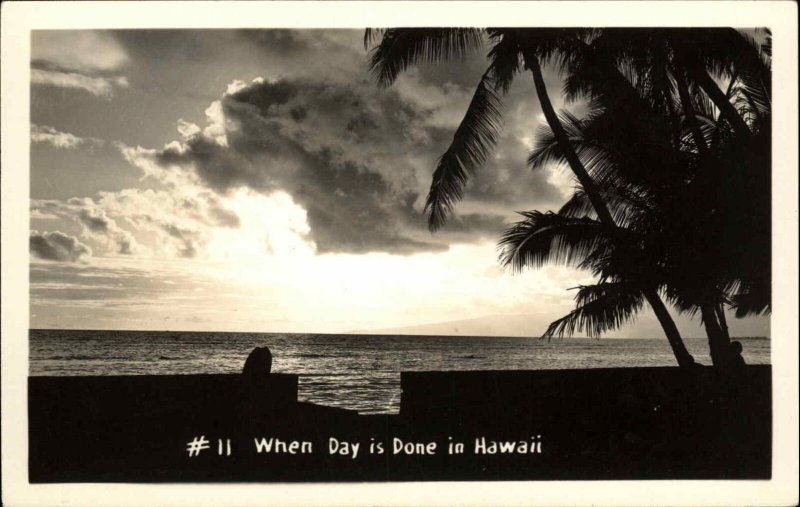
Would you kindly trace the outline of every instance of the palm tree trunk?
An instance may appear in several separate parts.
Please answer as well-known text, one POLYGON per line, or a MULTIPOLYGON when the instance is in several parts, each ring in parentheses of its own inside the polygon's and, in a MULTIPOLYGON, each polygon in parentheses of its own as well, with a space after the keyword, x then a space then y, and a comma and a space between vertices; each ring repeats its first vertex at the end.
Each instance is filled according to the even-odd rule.
POLYGON ((599 194, 599 190, 572 147, 567 134, 550 101, 539 62, 537 57, 526 52, 524 56, 526 66, 531 70, 537 95, 547 122, 553 132, 559 147, 563 152, 573 172, 582 186, 602 224, 613 228, 615 223, 607 207, 599 194))
MULTIPOLYGON (((535 55, 524 52, 525 66, 531 71, 535 87, 543 112, 560 148, 568 162, 572 171, 578 179, 598 216, 600 222, 613 231, 616 225, 595 184, 574 150, 567 134, 550 101, 538 59, 535 55)), ((665 305, 654 289, 647 288, 643 291, 662 326, 680 367, 689 367, 694 364, 694 360, 685 347, 679 332, 665 305)))
POLYGON ((711 357, 713 365, 718 368, 723 368, 727 365, 727 361, 729 353, 729 346, 730 342, 723 331, 719 323, 714 304, 703 303, 700 307, 702 319, 707 332, 711 357))
POLYGON ((730 336, 724 311, 724 307, 722 304, 718 304, 715 308, 718 320, 719 323, 724 336, 730 342, 730 336))
POLYGON ((752 135, 751 131, 744 120, 739 114, 737 110, 710 76, 705 69, 701 68, 695 65, 687 67, 692 77, 697 83, 706 93, 719 110, 723 118, 729 122, 738 135, 745 139, 749 139, 752 135))
POLYGON ((678 330, 665 305, 655 290, 645 290, 644 295, 654 312, 659 322, 664 330, 665 334, 680 367, 685 368, 692 367, 695 363, 694 359, 691 354, 687 350, 678 330))

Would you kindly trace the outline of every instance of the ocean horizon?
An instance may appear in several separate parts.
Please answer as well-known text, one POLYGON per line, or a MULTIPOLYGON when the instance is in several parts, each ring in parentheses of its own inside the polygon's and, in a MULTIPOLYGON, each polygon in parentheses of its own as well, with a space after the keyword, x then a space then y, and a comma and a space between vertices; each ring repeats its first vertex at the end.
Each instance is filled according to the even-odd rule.
MULTIPOLYGON (((299 374, 299 400, 356 410, 362 413, 398 413, 400 399, 400 373, 404 371, 491 370, 532 370, 667 366, 677 365, 665 338, 620 338, 612 339, 568 338, 545 341, 536 338, 404 335, 139 331, 30 329, 30 376, 203 374, 240 372, 249 353, 257 346, 269 346, 273 355, 272 372, 299 374)), ((761 337, 737 338, 744 345, 743 357, 748 364, 770 364, 770 339, 761 337)), ((705 338, 685 338, 687 347, 698 362, 710 365, 705 338)))

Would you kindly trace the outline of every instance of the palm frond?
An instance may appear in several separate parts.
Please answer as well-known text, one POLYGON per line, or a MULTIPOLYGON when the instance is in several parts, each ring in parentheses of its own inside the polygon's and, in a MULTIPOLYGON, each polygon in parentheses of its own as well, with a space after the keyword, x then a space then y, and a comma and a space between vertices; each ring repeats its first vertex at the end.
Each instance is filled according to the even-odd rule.
POLYGON ((679 313, 684 314, 692 318, 696 317, 700 311, 697 301, 694 294, 682 287, 669 286, 666 292, 666 299, 679 313))
POLYGON ((763 50, 761 45, 751 36, 747 34, 739 34, 742 40, 741 45, 743 49, 739 59, 744 62, 739 68, 738 80, 731 90, 735 106, 746 119, 747 123, 752 126, 757 123, 763 118, 771 114, 771 57, 763 50))
MULTIPOLYGON (((646 196, 637 193, 635 189, 622 186, 614 188, 599 188, 599 192, 614 220, 615 224, 623 228, 629 228, 633 225, 632 220, 637 214, 654 212, 653 206, 646 196)), ((576 189, 568 201, 559 209, 558 214, 564 216, 577 218, 582 217, 596 218, 596 213, 590 200, 582 189, 576 189)))
POLYGON ((677 91, 677 84, 670 73, 665 53, 663 50, 656 53, 661 58, 656 62, 647 62, 648 66, 640 65, 645 68, 638 70, 644 75, 644 81, 645 95, 649 97, 650 102, 655 110, 671 116, 678 109, 675 98, 677 91))
POLYGON ((749 283, 740 287, 739 292, 732 297, 732 305, 736 312, 736 317, 741 318, 757 315, 766 315, 771 313, 771 283, 751 284, 749 283))
MULTIPOLYGON (((619 123, 602 108, 596 108, 582 118, 578 118, 568 112, 560 112, 560 120, 573 148, 601 192, 607 196, 618 196, 644 209, 648 207, 641 193, 644 188, 652 187, 653 183, 666 178, 672 178, 676 175, 668 173, 663 167, 652 162, 652 157, 646 159, 629 145, 625 145, 626 150, 614 150, 613 146, 621 146, 611 129, 619 123), (644 165, 641 160, 650 160, 644 165)), ((548 125, 541 125, 537 131, 536 140, 527 161, 532 170, 543 168, 552 165, 568 165, 568 161, 558 145, 554 134, 548 125)))
POLYGON ((760 86, 748 88, 743 85, 739 90, 734 104, 748 125, 752 128, 761 121, 761 118, 768 116, 771 112, 771 104, 768 95, 762 93, 763 89, 760 86))
POLYGON ((425 206, 425 212, 429 214, 428 224, 431 231, 439 229, 446 221, 456 202, 462 199, 465 187, 470 176, 484 163, 496 144, 502 125, 502 102, 495 89, 489 69, 484 75, 478 85, 464 117, 454 135, 453 140, 445 153, 438 160, 425 206))
POLYGON ((771 113, 771 96, 770 91, 761 79, 751 73, 743 73, 739 84, 734 90, 736 97, 734 102, 738 110, 744 115, 750 117, 750 125, 760 116, 765 116, 771 113))
POLYGON ((551 323, 541 338, 548 339, 554 337, 573 336, 576 331, 585 333, 591 337, 598 337, 607 331, 615 329, 631 321, 642 308, 644 300, 642 293, 634 284, 626 282, 605 282, 590 286, 581 286, 575 299, 578 307, 565 316, 551 323))
POLYGON ((575 266, 580 265, 592 253, 598 251, 609 251, 613 248, 608 229, 598 221, 590 218, 570 218, 550 212, 531 211, 518 213, 526 218, 506 230, 498 244, 500 251, 500 263, 505 267, 509 267, 515 271, 521 271, 527 267, 540 267, 548 263, 564 264, 575 266))
MULTIPOLYGON (((716 146, 720 132, 720 125, 716 120, 717 115, 715 110, 709 117, 704 113, 697 112, 694 116, 702 139, 706 146, 712 149, 716 146)), ((682 123, 681 138, 682 142, 681 147, 682 151, 687 152, 697 148, 694 138, 691 131, 691 127, 685 115, 681 117, 682 123)))
POLYGON ((415 65, 436 63, 445 60, 465 57, 478 51, 484 41, 483 30, 474 28, 398 28, 385 30, 380 43, 370 52, 369 68, 380 84, 387 86, 394 82, 400 73, 415 65))
POLYGON ((492 63, 490 68, 495 81, 495 89, 506 95, 514 78, 519 71, 520 67, 520 51, 517 41, 512 32, 496 30, 490 32, 490 39, 495 43, 489 52, 488 57, 492 63))
POLYGON ((770 58, 772 57, 772 31, 768 28, 757 29, 759 32, 765 34, 765 42, 761 46, 761 50, 764 54, 770 58))
POLYGON ((758 93, 765 96, 765 102, 771 103, 771 35, 767 39, 767 43, 761 45, 752 35, 734 31, 739 42, 736 54, 737 69, 741 75, 743 85, 749 89, 758 89, 758 93))
MULTIPOLYGON (((534 170, 556 163, 558 164, 566 163, 566 159, 562 151, 559 147, 555 134, 549 126, 545 124, 540 126, 537 130, 535 138, 535 143, 529 154, 527 162, 530 168, 534 170)), ((566 110, 559 113, 559 118, 568 138, 574 144, 583 141, 585 135, 583 135, 587 120, 579 119, 566 110)))
MULTIPOLYGON (((691 92, 696 114, 703 116, 715 122, 718 120, 719 114, 719 110, 710 98, 697 87, 692 87, 691 92)), ((730 97, 730 91, 726 96, 730 97)))
POLYGON ((367 28, 364 33, 363 42, 365 50, 369 50, 377 39, 383 35, 385 29, 375 28, 367 28))
POLYGON ((597 84, 602 79, 592 63, 576 59, 564 80, 562 88, 562 95, 567 103, 575 102, 582 98, 597 99, 602 95, 597 84))

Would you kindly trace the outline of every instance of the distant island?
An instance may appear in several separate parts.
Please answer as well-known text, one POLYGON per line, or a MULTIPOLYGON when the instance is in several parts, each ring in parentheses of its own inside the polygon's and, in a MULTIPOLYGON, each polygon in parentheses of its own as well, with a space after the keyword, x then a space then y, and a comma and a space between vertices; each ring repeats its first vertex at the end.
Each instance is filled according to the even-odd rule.
MULTIPOLYGON (((470 319, 430 323, 403 327, 368 329, 357 329, 348 332, 354 334, 417 335, 458 336, 484 336, 536 338, 546 329, 552 315, 543 313, 532 314, 497 314, 470 319)), ((607 333, 602 339, 611 338, 659 338, 663 333, 656 322, 642 318, 637 325, 607 333)), ((685 328, 686 337, 702 337, 703 332, 698 323, 690 323, 685 328)), ((769 339, 769 337, 754 333, 750 336, 747 329, 743 329, 740 338, 751 339, 769 339)), ((736 325, 744 327, 747 321, 738 321, 736 325)), ((763 330, 759 328, 756 332, 763 330)))

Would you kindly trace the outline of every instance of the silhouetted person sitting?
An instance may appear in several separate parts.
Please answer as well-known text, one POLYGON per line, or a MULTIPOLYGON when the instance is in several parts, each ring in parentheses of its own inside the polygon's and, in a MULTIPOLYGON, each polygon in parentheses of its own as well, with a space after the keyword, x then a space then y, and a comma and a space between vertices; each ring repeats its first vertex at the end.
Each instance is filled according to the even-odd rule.
POLYGON ((746 364, 742 356, 743 346, 739 341, 734 341, 730 343, 729 350, 729 364, 731 368, 734 372, 738 374, 743 373, 746 368, 746 364))
POLYGON ((739 393, 745 385, 746 365, 745 361, 742 355, 743 348, 741 342, 734 341, 729 344, 728 351, 728 355, 726 359, 726 370, 727 372, 725 384, 731 394, 739 393))
POLYGON ((270 373, 272 364, 272 355, 269 347, 256 347, 249 355, 246 360, 243 369, 242 374, 245 380, 245 384, 252 387, 260 385, 264 386, 270 373))
POLYGON ((246 360, 242 371, 241 412, 240 421, 244 428, 252 429, 251 425, 258 424, 275 416, 273 407, 268 403, 269 393, 268 383, 272 364, 272 355, 268 347, 255 347, 246 360))

